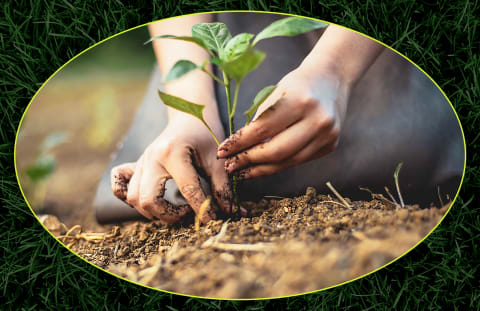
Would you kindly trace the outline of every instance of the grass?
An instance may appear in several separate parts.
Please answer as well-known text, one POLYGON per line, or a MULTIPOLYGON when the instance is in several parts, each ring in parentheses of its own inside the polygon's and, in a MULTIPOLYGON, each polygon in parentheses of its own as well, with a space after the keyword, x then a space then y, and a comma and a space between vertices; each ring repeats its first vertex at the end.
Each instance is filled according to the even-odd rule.
POLYGON ((0 217, 0 295, 3 299, 2 309, 64 309, 71 308, 117 310, 143 309, 150 310, 165 308, 172 310, 259 310, 266 307, 289 310, 328 309, 332 308, 373 310, 408 309, 444 309, 448 304, 458 310, 480 308, 480 292, 478 280, 480 260, 480 218, 479 203, 473 193, 480 189, 480 131, 480 99, 479 3, 475 1, 442 1, 432 2, 396 0, 390 1, 302 1, 278 0, 268 1, 238 0, 230 2, 217 0, 198 0, 158 1, 153 4, 149 1, 130 2, 117 0, 108 0, 103 3, 92 1, 19 1, 1 2, 0 37, 0 64, 1 68, 0 101, 0 171, 1 210, 0 217), (406 55, 429 73, 447 94, 455 107, 462 122, 467 142, 468 160, 463 187, 455 205, 440 227, 427 239, 410 253, 385 269, 352 283, 326 291, 285 299, 245 302, 204 300, 173 295, 146 289, 112 277, 87 264, 56 243, 42 228, 31 214, 23 200, 15 179, 13 152, 16 129, 27 104, 41 84, 60 66, 73 56, 96 42, 136 25, 166 17, 216 9, 251 9, 300 14, 335 22, 365 33, 384 42, 406 55))

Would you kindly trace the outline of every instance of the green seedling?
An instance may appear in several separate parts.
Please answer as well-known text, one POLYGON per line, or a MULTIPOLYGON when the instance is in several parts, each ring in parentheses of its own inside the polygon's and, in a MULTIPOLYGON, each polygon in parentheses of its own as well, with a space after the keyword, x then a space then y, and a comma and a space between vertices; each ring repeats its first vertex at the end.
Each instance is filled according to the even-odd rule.
POLYGON ((400 190, 399 181, 398 182, 399 173, 403 165, 403 162, 400 162, 397 166, 394 172, 394 178, 397 192, 400 202, 402 208, 406 207, 405 206, 400 190))
MULTIPOLYGON (((230 136, 235 131, 234 122, 240 87, 245 77, 259 66, 266 57, 265 53, 255 48, 258 42, 265 39, 281 36, 295 36, 310 31, 326 27, 328 24, 309 19, 297 17, 289 17, 274 22, 268 26, 256 35, 248 33, 241 33, 232 37, 231 33, 225 24, 217 22, 213 23, 202 23, 192 26, 191 36, 184 36, 162 35, 151 38, 147 43, 157 39, 170 39, 186 41, 197 45, 207 51, 211 58, 199 65, 187 60, 178 60, 164 78, 164 82, 169 82, 178 79, 195 70, 201 70, 225 88, 230 136), (217 66, 222 74, 222 78, 207 70, 208 63, 217 66), (234 85, 234 90, 232 95, 232 85, 234 85)), ((181 98, 158 91, 163 103, 173 108, 192 115, 201 120, 209 130, 218 146, 219 141, 203 118, 203 112, 204 106, 189 102, 181 98)), ((265 87, 258 92, 250 108, 243 113, 247 116, 246 125, 250 122, 258 108, 274 90, 276 86, 272 85, 265 87)), ((232 179, 232 188, 234 195, 234 204, 238 206, 237 185, 237 179, 234 175, 232 179)))
POLYGON ((63 143, 67 140, 67 134, 58 132, 60 133, 54 133, 46 137, 40 146, 34 161, 27 166, 24 171, 25 174, 28 178, 32 194, 32 202, 34 207, 38 209, 42 207, 44 197, 46 190, 46 185, 45 181, 56 171, 56 159, 52 152, 55 147, 63 143))

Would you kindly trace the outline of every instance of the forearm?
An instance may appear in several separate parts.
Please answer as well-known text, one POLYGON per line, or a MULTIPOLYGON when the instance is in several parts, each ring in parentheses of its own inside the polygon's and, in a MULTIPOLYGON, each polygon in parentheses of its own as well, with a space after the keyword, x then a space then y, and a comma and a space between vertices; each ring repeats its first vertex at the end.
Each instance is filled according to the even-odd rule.
MULTIPOLYGON (((199 70, 195 70, 177 80, 165 84, 166 93, 177 96, 197 104, 205 105, 204 116, 207 122, 218 131, 218 110, 215 95, 214 87, 212 78, 205 73, 199 70)), ((157 61, 164 78, 178 60, 189 60, 197 64, 201 64, 211 56, 203 49, 190 42, 168 39, 153 40, 153 45, 157 61)), ((149 25, 150 36, 164 35, 190 36, 192 26, 197 23, 210 22, 211 15, 204 14, 180 18, 176 18, 169 20, 159 22, 149 25)), ((169 119, 186 117, 184 113, 168 107, 169 119)), ((207 70, 211 71, 210 65, 207 70)))
POLYGON ((313 74, 320 68, 329 71, 334 74, 347 86, 353 87, 379 55, 384 48, 381 44, 359 34, 335 25, 330 25, 312 50, 302 63, 300 67, 313 74))

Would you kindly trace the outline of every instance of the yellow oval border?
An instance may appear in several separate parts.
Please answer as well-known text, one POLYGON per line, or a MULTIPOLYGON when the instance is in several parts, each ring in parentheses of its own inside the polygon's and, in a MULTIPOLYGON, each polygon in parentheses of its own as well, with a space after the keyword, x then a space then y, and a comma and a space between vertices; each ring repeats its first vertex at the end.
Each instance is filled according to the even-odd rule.
POLYGON ((108 274, 133 284, 161 292, 170 294, 202 299, 243 301, 278 299, 305 295, 327 290, 347 284, 370 275, 378 271, 395 262, 406 255, 426 239, 442 222, 453 206, 458 196, 464 180, 466 167, 467 149, 463 128, 457 113, 450 100, 445 93, 435 81, 421 68, 406 56, 389 46, 369 36, 344 26, 318 19, 294 14, 276 12, 264 11, 236 10, 229 10, 227 11, 214 11, 189 14, 171 17, 147 23, 127 29, 100 41, 94 44, 76 55, 56 70, 40 87, 34 95, 25 109, 20 120, 17 130, 14 146, 14 164, 16 177, 19 188, 26 203, 33 215, 44 229, 60 244, 82 260, 96 268, 108 274), (172 292, 149 286, 144 284, 138 283, 110 272, 90 262, 73 251, 69 248, 47 229, 34 212, 24 193, 19 180, 16 159, 17 144, 20 127, 29 108, 35 98, 48 81, 67 65, 81 55, 100 44, 108 40, 132 30, 143 27, 156 22, 181 17, 213 13, 261 13, 300 17, 335 25, 352 31, 368 38, 380 44, 402 56, 417 68, 431 80, 447 100, 456 116, 463 138, 465 156, 461 182, 454 198, 448 209, 440 220, 425 237, 400 256, 380 267, 370 272, 347 281, 317 290, 285 296, 258 298, 240 298, 236 299, 228 298, 217 298, 197 296, 172 292))

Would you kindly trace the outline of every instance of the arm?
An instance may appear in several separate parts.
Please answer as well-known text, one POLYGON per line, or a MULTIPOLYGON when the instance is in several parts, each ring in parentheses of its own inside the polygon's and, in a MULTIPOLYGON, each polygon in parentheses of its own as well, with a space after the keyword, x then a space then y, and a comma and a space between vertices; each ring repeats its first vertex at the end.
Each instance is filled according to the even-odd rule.
POLYGON ((315 76, 315 69, 320 68, 324 68, 331 71, 342 83, 351 88, 355 85, 375 60, 384 48, 383 46, 364 36, 336 25, 330 25, 312 50, 299 67, 315 76))
POLYGON ((383 46, 366 37, 340 27, 331 25, 326 30, 323 35, 301 65, 281 79, 276 89, 262 105, 256 115, 256 120, 238 131, 219 146, 217 155, 222 158, 227 158, 226 165, 227 172, 239 171, 240 178, 251 178, 275 173, 292 166, 324 156, 336 148, 342 123, 344 119, 351 90, 382 51, 383 46))
MULTIPOLYGON (((198 70, 195 70, 182 78, 165 84, 166 93, 180 97, 192 102, 201 104, 206 106, 204 112, 204 117, 208 124, 212 124, 212 129, 216 132, 222 132, 224 128, 219 128, 217 123, 219 119, 217 105, 215 97, 213 80, 206 74, 198 70)), ((163 76, 165 76, 177 61, 181 59, 189 60, 197 64, 201 64, 205 60, 209 59, 210 55, 203 49, 192 43, 184 41, 167 39, 153 40, 153 46, 157 61, 163 76)), ((148 25, 151 37, 168 34, 179 36, 183 35, 190 36, 192 26, 198 23, 211 22, 213 16, 209 14, 202 14, 179 18, 174 18, 148 25)), ((186 114, 168 107, 169 120, 178 117, 184 118, 186 114)), ((206 69, 211 71, 210 64, 206 69)))
MULTIPOLYGON (((156 218, 168 223, 176 222, 191 209, 187 206, 173 206, 163 199, 166 180, 173 178, 182 194, 203 224, 216 217, 214 209, 210 206, 204 212, 200 208, 206 197, 201 187, 198 168, 204 173, 211 183, 213 196, 218 205, 225 211, 229 209, 231 193, 228 182, 228 177, 224 169, 224 160, 216 159, 217 145, 202 122, 190 115, 167 107, 169 120, 166 127, 155 140, 150 144, 136 163, 128 163, 112 169, 112 189, 115 195, 137 209, 144 216, 151 219, 156 218)), ((168 93, 205 106, 204 118, 219 139, 224 139, 224 132, 218 114, 212 79, 205 73, 197 70, 175 81, 166 83, 165 88, 168 93)), ((191 43, 170 39, 153 40, 154 51, 162 73, 164 76, 179 59, 186 59, 199 64, 209 57, 208 53, 201 48, 191 43)), ((162 21, 149 25, 151 36, 170 34, 175 35, 190 35, 190 29, 195 24, 209 21, 210 15, 198 15, 162 21)))

